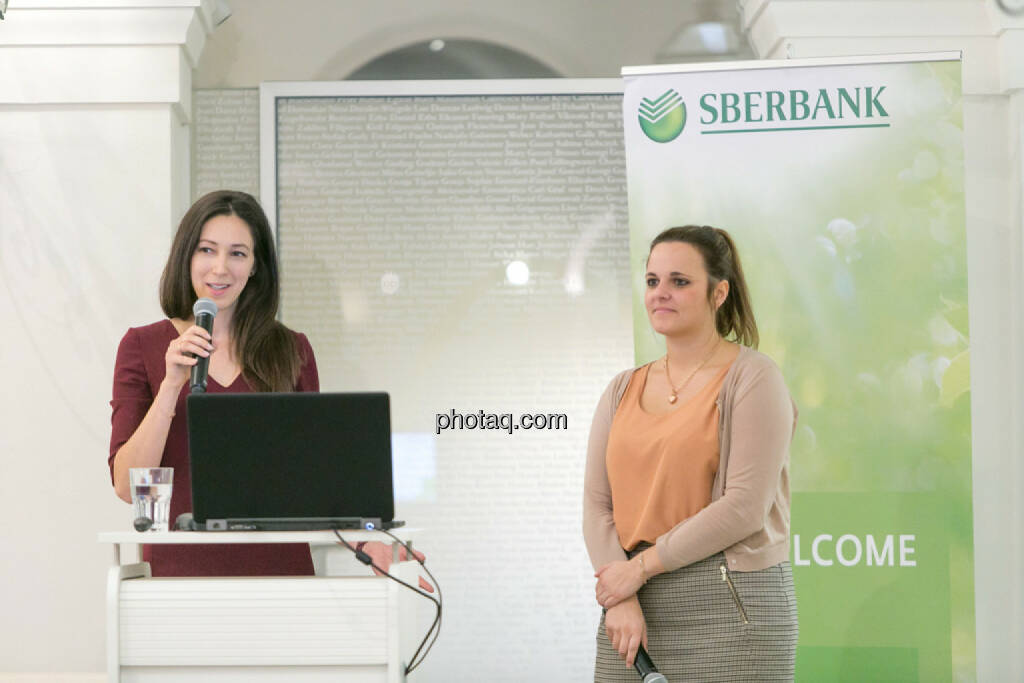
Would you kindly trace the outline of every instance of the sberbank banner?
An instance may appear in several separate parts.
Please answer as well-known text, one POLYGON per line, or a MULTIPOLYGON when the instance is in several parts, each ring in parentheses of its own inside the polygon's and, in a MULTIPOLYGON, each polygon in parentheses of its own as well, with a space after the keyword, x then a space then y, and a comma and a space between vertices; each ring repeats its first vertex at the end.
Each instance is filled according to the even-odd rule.
POLYGON ((627 159, 636 360, 644 363, 665 353, 662 341, 650 330, 643 304, 644 268, 649 240, 667 226, 702 223, 727 229, 736 240, 748 280, 763 350, 780 365, 800 412, 791 452, 792 524, 790 559, 795 579, 800 627, 797 660, 797 681, 973 681, 975 677, 969 375, 966 250, 963 186, 961 67, 957 53, 836 60, 801 60, 625 69, 624 125, 627 159))

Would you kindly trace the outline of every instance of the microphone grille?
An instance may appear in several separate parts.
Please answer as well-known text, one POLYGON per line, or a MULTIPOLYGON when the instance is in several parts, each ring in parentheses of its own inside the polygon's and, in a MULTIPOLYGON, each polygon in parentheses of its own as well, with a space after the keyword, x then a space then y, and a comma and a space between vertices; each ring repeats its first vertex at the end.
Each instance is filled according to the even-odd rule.
POLYGON ((212 316, 217 316, 218 308, 215 302, 208 298, 200 298, 195 303, 193 307, 193 314, 197 317, 202 313, 206 313, 212 316))

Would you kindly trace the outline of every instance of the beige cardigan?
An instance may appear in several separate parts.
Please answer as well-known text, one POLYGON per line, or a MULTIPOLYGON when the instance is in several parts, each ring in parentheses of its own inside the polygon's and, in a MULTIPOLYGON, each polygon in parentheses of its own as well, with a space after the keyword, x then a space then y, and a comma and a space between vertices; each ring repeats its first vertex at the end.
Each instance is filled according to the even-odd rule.
MULTIPOLYGON (((719 411, 719 467, 712 488, 711 504, 657 538, 657 553, 666 570, 671 571, 724 551, 730 570, 756 571, 789 559, 790 496, 788 470, 789 450, 798 414, 778 367, 768 356, 743 346, 725 378, 717 400, 719 411)), ((626 558, 614 526, 611 494, 605 463, 608 436, 616 409, 635 368, 618 373, 603 394, 595 412, 588 445, 584 487, 583 520, 584 539, 594 568, 626 558)))

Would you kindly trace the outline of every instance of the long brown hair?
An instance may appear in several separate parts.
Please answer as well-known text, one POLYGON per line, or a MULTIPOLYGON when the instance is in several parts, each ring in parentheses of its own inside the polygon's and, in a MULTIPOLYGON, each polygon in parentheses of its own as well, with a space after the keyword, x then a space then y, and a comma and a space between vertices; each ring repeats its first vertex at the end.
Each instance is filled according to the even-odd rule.
POLYGON ((244 192, 221 190, 208 193, 196 201, 183 217, 173 240, 169 256, 160 281, 160 305, 169 318, 189 319, 192 315, 192 307, 197 298, 191 282, 191 263, 205 223, 215 216, 235 215, 247 224, 253 239, 254 269, 236 303, 230 332, 234 354, 241 366, 244 379, 254 391, 293 391, 304 361, 299 355, 294 333, 275 319, 279 304, 278 265, 272 235, 267 217, 255 198, 244 192))
POLYGON ((729 281, 729 294, 716 312, 715 321, 717 331, 724 339, 732 334, 733 341, 756 349, 760 340, 739 255, 732 238, 725 230, 707 226, 687 225, 666 229, 652 240, 650 250, 662 242, 682 242, 692 245, 701 253, 708 276, 707 300, 713 305, 713 289, 721 280, 729 281))

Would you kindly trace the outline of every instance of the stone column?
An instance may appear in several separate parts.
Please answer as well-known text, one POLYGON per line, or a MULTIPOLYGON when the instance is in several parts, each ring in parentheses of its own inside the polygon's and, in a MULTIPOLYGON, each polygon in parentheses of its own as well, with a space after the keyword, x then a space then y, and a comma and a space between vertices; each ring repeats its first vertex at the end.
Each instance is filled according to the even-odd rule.
POLYGON ((99 672, 104 667, 104 579, 110 551, 96 543, 97 531, 128 526, 131 512, 112 492, 107 466, 112 368, 118 341, 127 328, 162 318, 157 299, 157 285, 174 227, 190 200, 189 163, 192 71, 213 25, 209 0, 14 0, 0 25, 0 356, 4 389, 0 394, 0 458, 0 515, 5 521, 0 602, 9 616, 0 627, 0 671, 99 672))

